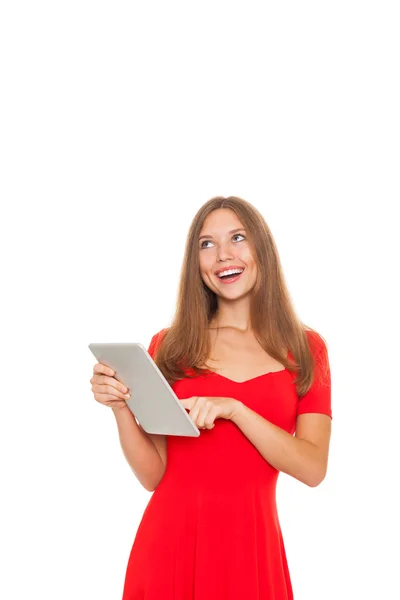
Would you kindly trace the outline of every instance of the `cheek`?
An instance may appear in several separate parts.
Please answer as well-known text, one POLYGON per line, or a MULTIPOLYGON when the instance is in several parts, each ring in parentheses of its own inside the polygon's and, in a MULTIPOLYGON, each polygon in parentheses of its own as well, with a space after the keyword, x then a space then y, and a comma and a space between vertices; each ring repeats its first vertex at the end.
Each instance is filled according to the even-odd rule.
POLYGON ((257 278, 258 272, 257 263, 251 253, 250 253, 245 257, 247 258, 243 258, 244 261, 247 265, 250 277, 255 280, 257 278))
POLYGON ((255 268, 256 264, 255 260, 250 248, 246 248, 241 255, 241 259, 249 266, 247 267, 255 268))
POLYGON ((204 276, 209 272, 213 265, 213 259, 208 258, 204 256, 200 255, 199 262, 200 273, 204 276))

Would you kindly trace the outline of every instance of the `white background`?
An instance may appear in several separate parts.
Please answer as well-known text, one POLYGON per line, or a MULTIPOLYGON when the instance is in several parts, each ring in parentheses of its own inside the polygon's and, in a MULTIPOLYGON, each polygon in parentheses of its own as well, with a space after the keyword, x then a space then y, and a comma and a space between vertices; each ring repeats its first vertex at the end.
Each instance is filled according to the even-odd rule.
POLYGON ((274 235, 297 314, 327 339, 332 375, 333 428, 328 474, 321 486, 311 489, 282 472, 278 485, 278 506, 296 600, 398 598, 398 474, 399 364, 398 221, 394 216, 399 204, 399 24, 396 2, 208 2, 26 2, 5 0, 0 11, 1 91, 1 261, 3 290, 1 296, 1 563, 0 596, 5 599, 112 600, 121 598, 127 560, 140 519, 151 494, 141 487, 123 457, 113 412, 94 401, 89 381, 95 361, 87 346, 92 341, 139 341, 147 346, 152 335, 169 324, 174 308, 185 238, 197 208, 214 195, 239 195, 254 204, 263 214, 274 235))

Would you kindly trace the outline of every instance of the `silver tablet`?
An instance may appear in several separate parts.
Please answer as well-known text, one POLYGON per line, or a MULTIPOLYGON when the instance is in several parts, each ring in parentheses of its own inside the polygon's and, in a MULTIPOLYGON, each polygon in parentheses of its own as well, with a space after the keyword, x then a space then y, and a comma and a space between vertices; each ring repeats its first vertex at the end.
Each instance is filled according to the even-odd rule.
POLYGON ((126 402, 131 411, 147 433, 198 437, 201 433, 189 416, 169 384, 143 345, 139 343, 91 343, 88 347, 99 362, 115 370, 115 378, 129 388, 131 396, 126 402))

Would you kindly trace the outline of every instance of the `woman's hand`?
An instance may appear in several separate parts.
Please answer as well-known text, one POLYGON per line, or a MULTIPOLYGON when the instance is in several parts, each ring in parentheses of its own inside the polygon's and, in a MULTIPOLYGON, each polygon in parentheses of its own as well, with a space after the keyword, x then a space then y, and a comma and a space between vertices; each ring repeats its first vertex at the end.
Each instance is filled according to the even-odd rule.
POLYGON ((122 408, 126 407, 129 410, 125 400, 130 398, 129 390, 120 382, 114 377, 115 373, 112 369, 101 363, 96 363, 93 370, 93 376, 90 380, 95 400, 104 405, 113 408, 122 408))
POLYGON ((183 407, 190 410, 189 415, 196 426, 200 429, 211 429, 215 426, 214 422, 216 418, 221 418, 231 420, 234 414, 238 404, 238 401, 232 398, 222 397, 198 397, 194 396, 186 399, 181 399, 180 402, 182 403, 183 407))

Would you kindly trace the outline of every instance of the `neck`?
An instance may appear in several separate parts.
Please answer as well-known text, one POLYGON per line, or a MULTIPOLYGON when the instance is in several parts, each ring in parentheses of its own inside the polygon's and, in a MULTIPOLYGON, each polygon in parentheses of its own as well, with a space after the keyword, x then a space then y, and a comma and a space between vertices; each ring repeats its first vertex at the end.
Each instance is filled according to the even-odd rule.
POLYGON ((250 314, 248 298, 243 298, 234 302, 219 301, 218 309, 210 324, 210 328, 232 328, 240 331, 244 333, 248 333, 252 330, 250 318, 250 314))

